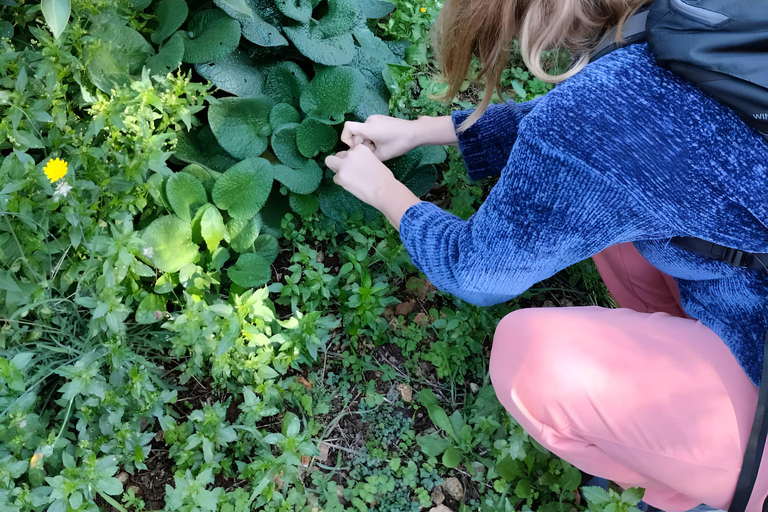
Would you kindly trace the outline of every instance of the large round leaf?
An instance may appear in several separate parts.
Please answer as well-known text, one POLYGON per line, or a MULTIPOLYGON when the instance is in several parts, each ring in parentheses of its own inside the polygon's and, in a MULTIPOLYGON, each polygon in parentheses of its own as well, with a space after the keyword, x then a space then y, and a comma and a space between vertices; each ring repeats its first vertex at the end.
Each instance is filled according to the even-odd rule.
POLYGON ((187 132, 183 131, 177 132, 177 142, 174 153, 174 156, 185 163, 196 164, 221 172, 225 171, 237 163, 237 160, 227 153, 218 143, 209 126, 206 126, 197 132, 187 132))
POLYGON ((195 261, 199 255, 198 247, 191 242, 191 228, 189 223, 175 216, 164 216, 154 221, 144 230, 142 237, 149 249, 150 258, 155 266, 161 271, 170 273, 177 272, 186 265, 195 261))
POLYGON ((260 286, 267 283, 271 277, 271 268, 270 263, 261 256, 254 253, 248 253, 240 256, 235 265, 229 268, 227 273, 230 279, 236 284, 244 288, 250 288, 260 286))
POLYGON ((268 71, 265 87, 265 93, 279 103, 287 103, 297 108, 300 106, 300 99, 309 82, 308 78, 302 69, 294 61, 284 61, 271 66, 268 71))
POLYGON ((300 22, 303 23, 308 23, 311 18, 313 9, 313 3, 309 0, 275 0, 275 4, 285 16, 300 22))
POLYGON ((273 178, 283 184, 292 192, 299 194, 309 194, 316 191, 322 179, 322 171, 318 163, 313 160, 305 160, 304 164, 300 169, 295 169, 282 165, 273 165, 273 178))
POLYGON ((395 7, 394 3, 382 0, 358 0, 358 7, 363 15, 367 18, 372 19, 379 19, 391 14, 395 7))
POLYGON ((346 34, 352 29, 355 24, 357 13, 357 0, 328 0, 328 13, 320 19, 318 25, 325 37, 332 37, 346 34))
POLYGON ((355 55, 355 45, 351 34, 347 33, 331 37, 326 36, 319 26, 301 25, 294 27, 284 27, 285 33, 301 53, 314 62, 328 66, 342 66, 351 62, 355 55))
POLYGON ((151 40, 156 44, 160 44, 176 32, 183 24, 186 20, 189 12, 188 6, 186 0, 162 0, 158 5, 155 14, 159 26, 151 36, 151 40))
POLYGON ((250 158, 235 165, 221 176, 214 187, 212 195, 214 202, 220 209, 225 210, 234 218, 253 218, 264 205, 271 191, 273 181, 271 177, 271 165, 268 161, 261 158, 250 158))
POLYGON ((308 116, 326 124, 338 124, 343 122, 346 114, 354 111, 363 98, 365 83, 363 76, 354 68, 340 66, 321 70, 310 83, 301 98, 301 108, 308 116))
POLYGON ((344 222, 352 216, 358 213, 362 213, 365 221, 374 221, 379 215, 378 211, 374 208, 361 201, 351 194, 347 192, 341 187, 332 183, 321 187, 319 195, 320 208, 325 215, 330 218, 339 222, 344 222))
POLYGON ((146 67, 149 69, 150 75, 165 75, 178 69, 182 63, 185 50, 182 34, 178 33, 171 37, 155 56, 149 58, 146 63, 146 67))
POLYGON ((274 131, 284 124, 295 123, 299 123, 301 120, 301 114, 291 105, 287 103, 279 103, 273 107, 269 117, 270 123, 274 131))
POLYGON ((199 209, 192 222, 193 242, 205 242, 207 248, 212 253, 218 248, 221 241, 229 237, 220 211, 213 205, 208 203, 199 209))
POLYGON ((201 182, 189 173, 182 172, 173 174, 166 182, 166 193, 168 200, 177 216, 186 221, 190 221, 199 207, 207 203, 207 194, 201 182))
POLYGON ((230 248, 239 253, 251 252, 255 241, 261 232, 262 222, 261 215, 259 214, 249 219, 241 219, 233 218, 227 223, 227 228, 230 238, 229 242, 230 248))
POLYGON ((220 173, 206 168, 198 164, 191 164, 183 168, 181 172, 187 173, 195 177, 203 186, 208 193, 212 192, 213 187, 217 178, 222 174, 220 173))
POLYGON ((276 130, 271 139, 272 149, 276 157, 284 164, 292 168, 297 169, 303 166, 308 159, 302 156, 298 149, 296 141, 296 135, 299 124, 295 123, 289 123, 282 126, 276 130))
POLYGON ((297 146, 300 153, 307 158, 313 158, 321 152, 330 152, 335 148, 339 139, 338 133, 333 127, 313 119, 309 118, 303 121, 297 130, 297 146))
POLYGON ((289 202, 291 209, 304 219, 316 213, 319 209, 319 201, 316 195, 305 195, 295 194, 291 193, 289 198, 289 202))
POLYGON ((274 104, 272 99, 266 96, 262 96, 255 98, 239 98, 231 97, 222 99, 210 106, 208 112, 208 118, 211 129, 220 145, 235 158, 243 160, 248 158, 260 156, 268 147, 268 137, 271 133, 272 128, 269 122, 269 114, 274 104))
POLYGON ((99 17, 89 33, 96 40, 88 48, 87 72, 91 80, 98 88, 107 93, 116 88, 129 84, 132 76, 140 73, 147 59, 155 53, 153 48, 140 33, 125 25, 121 19, 110 16, 99 17))
POLYGON ((240 24, 235 20, 226 16, 222 17, 205 14, 209 11, 203 11, 195 16, 194 23, 190 29, 189 33, 183 33, 185 48, 184 62, 194 64, 205 63, 215 61, 231 53, 238 47, 241 35, 240 24))
POLYGON ((279 244, 276 238, 268 234, 263 234, 254 242, 254 252, 259 255, 271 264, 276 260, 279 253, 279 244))
POLYGON ((265 20, 261 15, 265 10, 256 0, 214 0, 214 3, 230 16, 240 22, 242 26, 242 35, 247 39, 258 46, 269 47, 285 46, 289 43, 281 34, 279 28, 270 23, 269 20, 265 20))
POLYGON ((248 98, 260 96, 263 92, 264 78, 260 71, 255 67, 251 59, 242 51, 238 49, 214 62, 196 65, 195 69, 202 77, 207 79, 220 89, 240 97, 248 98))

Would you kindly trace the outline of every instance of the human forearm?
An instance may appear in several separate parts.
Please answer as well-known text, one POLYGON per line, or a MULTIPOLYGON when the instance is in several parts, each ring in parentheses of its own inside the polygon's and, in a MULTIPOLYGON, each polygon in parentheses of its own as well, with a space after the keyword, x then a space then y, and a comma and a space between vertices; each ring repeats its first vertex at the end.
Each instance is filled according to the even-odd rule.
POLYGON ((407 210, 414 205, 422 201, 409 189, 402 183, 393 179, 378 189, 375 207, 382 212, 394 227, 399 231, 401 219, 407 210))
POLYGON ((424 116, 413 121, 413 133, 414 141, 416 146, 429 145, 447 145, 458 146, 458 139, 451 116, 432 117, 424 116))

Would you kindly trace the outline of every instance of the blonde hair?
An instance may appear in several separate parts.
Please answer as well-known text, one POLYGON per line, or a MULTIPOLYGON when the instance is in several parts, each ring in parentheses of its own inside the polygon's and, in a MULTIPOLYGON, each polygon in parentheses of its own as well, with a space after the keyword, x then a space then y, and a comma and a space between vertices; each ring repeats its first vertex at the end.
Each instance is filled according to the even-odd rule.
POLYGON ((485 93, 478 108, 459 128, 462 132, 475 123, 488 107, 494 92, 499 86, 502 74, 509 62, 511 45, 517 36, 525 64, 533 75, 543 81, 551 83, 561 82, 577 73, 588 63, 590 51, 599 43, 600 36, 609 28, 616 27, 616 39, 620 40, 624 23, 637 9, 653 0, 446 0, 434 28, 434 37, 438 60, 448 87, 444 99, 454 99, 466 77, 473 55, 479 57, 482 66, 479 78, 484 78, 486 83, 485 93), (556 48, 564 48, 572 53, 574 61, 564 73, 552 76, 544 68, 542 52, 556 48))

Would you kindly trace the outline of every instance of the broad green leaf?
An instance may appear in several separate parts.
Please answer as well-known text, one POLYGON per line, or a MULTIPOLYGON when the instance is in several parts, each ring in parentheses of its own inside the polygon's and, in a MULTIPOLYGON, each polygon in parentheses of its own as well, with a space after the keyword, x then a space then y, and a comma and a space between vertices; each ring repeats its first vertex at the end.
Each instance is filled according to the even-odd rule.
POLYGON ((342 66, 351 62, 355 55, 355 47, 352 35, 347 33, 331 37, 326 36, 320 27, 316 25, 302 25, 294 27, 284 27, 284 32, 302 54, 314 62, 328 66, 342 66))
POLYGON ((208 169, 198 164, 191 164, 183 168, 181 172, 184 172, 192 175, 200 182, 208 193, 212 192, 216 179, 222 174, 208 169))
POLYGON ((443 408, 438 405, 432 405, 426 408, 430 418, 437 427, 443 430, 453 438, 455 442, 459 442, 456 432, 455 432, 447 414, 443 408))
POLYGON ((257 215, 249 219, 238 219, 234 218, 229 221, 227 225, 227 230, 230 238, 229 242, 230 248, 239 253, 244 253, 252 251, 254 243, 260 233, 262 224, 261 216, 257 215))
POLYGON ((65 29, 68 22, 71 11, 71 7, 70 0, 41 0, 41 8, 43 16, 55 39, 58 39, 65 29))
POLYGON ((328 0, 328 13, 317 22, 320 29, 326 37, 332 37, 347 34, 354 27, 357 16, 357 0, 328 0))
POLYGON ((273 133, 271 140, 272 149, 276 157, 284 164, 292 168, 297 169, 305 165, 307 159, 301 155, 298 149, 296 139, 296 135, 299 125, 296 123, 284 124, 273 133))
POLYGON ((279 244, 276 238, 268 234, 261 234, 253 244, 255 254, 259 255, 271 264, 276 260, 279 252, 279 244))
POLYGON ((14 35, 15 30, 13 24, 8 21, 0 21, 0 38, 12 39, 14 35))
POLYGON ((175 216, 164 216, 152 222, 143 232, 142 238, 150 249, 151 259, 156 268, 164 272, 177 272, 186 265, 195 261, 199 255, 198 247, 191 242, 191 229, 190 224, 175 216))
POLYGON ((312 15, 313 7, 311 0, 275 0, 275 4, 285 16, 300 22, 303 23, 309 23, 312 15))
POLYGON ((251 8, 246 2, 245 0, 215 0, 214 3, 218 6, 224 8, 228 7, 230 9, 238 13, 251 17, 255 15, 254 11, 251 8))
POLYGON ((311 194, 309 195, 305 195, 290 193, 289 202, 291 209, 304 219, 316 213, 319 209, 320 205, 317 196, 311 194))
POLYGON ((621 502, 626 505, 633 506, 637 505, 643 498, 645 493, 644 489, 636 487, 632 487, 623 491, 621 495, 621 502))
POLYGON ((173 156, 186 163, 202 165, 200 166, 220 172, 224 172, 237 163, 235 159, 220 146, 209 126, 206 126, 197 132, 177 132, 177 142, 173 156))
POLYGON ((161 297, 155 294, 149 293, 144 298, 139 305, 136 312, 135 319, 138 324, 151 324, 159 322, 164 319, 164 314, 167 310, 167 301, 161 297))
POLYGON ((256 68, 252 60, 242 51, 238 49, 231 53, 218 59, 214 62, 196 65, 195 69, 202 77, 208 79, 218 88, 242 98, 249 98, 261 96, 263 92, 265 79, 261 72, 256 68))
POLYGON ((337 131, 332 127, 314 119, 308 118, 303 121, 297 130, 296 137, 297 146, 300 153, 307 158, 313 158, 322 152, 330 152, 334 150, 337 145, 339 138, 337 131))
POLYGON ((417 443, 425 454, 431 457, 436 457, 443 453, 444 451, 453 446, 453 442, 449 439, 435 434, 430 434, 416 437, 417 443))
POLYGON ((100 89, 109 94, 111 90, 129 84, 131 80, 131 76, 139 74, 148 58, 155 54, 154 50, 141 34, 129 27, 125 26, 119 18, 111 17, 99 17, 95 23, 89 34, 95 39, 88 47, 87 72, 92 82, 100 89))
POLYGON ((366 18, 373 19, 378 19, 383 18, 393 12, 395 8, 395 4, 392 2, 384 0, 358 0, 358 7, 360 11, 366 18))
POLYGON ((158 27, 151 36, 152 42, 159 45, 174 34, 183 25, 187 18, 189 11, 186 0, 162 0, 156 8, 155 15, 158 22, 158 27))
POLYGON ((300 420, 297 415, 291 412, 287 412, 283 418, 282 427, 282 434, 287 438, 293 438, 298 434, 300 430, 301 424, 300 420))
POLYGON ((268 148, 268 137, 272 132, 272 128, 269 122, 269 114, 274 104, 272 99, 266 96, 261 96, 256 98, 240 98, 230 97, 221 99, 209 107, 208 118, 211 129, 220 145, 235 158, 242 160, 259 156, 268 148))
POLYGON ((194 25, 195 31, 182 32, 185 48, 184 63, 199 64, 215 61, 231 53, 238 47, 241 35, 240 24, 235 20, 226 16, 222 17, 205 14, 209 11, 203 11, 195 16, 197 20, 194 25))
POLYGON ((444 465, 450 468, 456 468, 461 463, 462 455, 458 449, 454 447, 450 447, 444 452, 442 457, 442 461, 444 465))
POLYGON ((149 58, 146 63, 146 66, 149 70, 151 76, 160 75, 164 76, 176 70, 181 66, 185 50, 183 38, 180 34, 174 34, 160 50, 156 55, 149 58))
POLYGON ((259 158, 250 158, 235 165, 221 176, 214 187, 212 196, 215 204, 221 209, 227 211, 234 218, 253 218, 264 205, 272 189, 271 164, 266 160, 259 158))
POLYGON ((517 497, 524 499, 533 498, 533 490, 529 481, 527 480, 520 480, 515 488, 514 493, 517 497))
POLYGON ((595 506, 606 505, 612 502, 612 500, 608 492, 603 488, 595 486, 586 486, 581 488, 581 491, 586 501, 595 506))
POLYGON ((309 194, 316 191, 319 186, 322 179, 322 170, 317 162, 313 160, 304 160, 304 164, 300 169, 295 169, 282 165, 274 164, 272 168, 272 177, 287 187, 292 192, 298 194, 309 194))
POLYGON ((321 70, 310 83, 301 97, 301 108, 308 116, 326 124, 338 124, 344 122, 346 113, 353 112, 363 98, 364 88, 364 77, 354 68, 340 66, 321 70))
POLYGON ((299 123, 301 120, 301 114, 291 104, 285 103, 279 103, 272 108, 269 118, 270 125, 272 126, 273 131, 285 124, 294 123, 299 123))
POLYGON ((300 99, 309 82, 308 78, 302 69, 294 61, 284 61, 276 64, 268 69, 265 87, 265 93, 278 103, 287 103, 297 108, 300 106, 300 99))
POLYGON ((379 212, 374 208, 364 203, 351 194, 347 192, 341 187, 332 183, 320 188, 319 197, 320 207, 324 215, 338 222, 344 222, 357 213, 362 213, 365 221, 373 221, 379 216, 379 212))
POLYGON ((242 35, 247 39, 258 46, 269 47, 287 46, 288 42, 281 34, 279 28, 272 24, 271 20, 265 20, 262 16, 264 9, 259 9, 259 5, 257 1, 253 0, 214 0, 214 3, 222 9, 227 14, 239 22, 242 27, 242 35), (234 2, 241 8, 243 6, 250 11, 246 13, 232 5, 234 2))
POLYGON ((186 221, 190 221, 199 207, 207 203, 208 200, 206 191, 200 181, 190 174, 181 172, 173 174, 166 182, 166 195, 171 206, 177 216, 186 221))
POLYGON ((220 243, 226 236, 226 230, 222 216, 218 209, 212 205, 204 210, 201 220, 201 234, 210 253, 218 248, 220 243))
POLYGON ((251 288, 260 286, 267 283, 271 277, 271 268, 270 263, 261 256, 254 253, 248 253, 240 256, 235 265, 229 268, 227 273, 230 279, 236 284, 244 288, 251 288))

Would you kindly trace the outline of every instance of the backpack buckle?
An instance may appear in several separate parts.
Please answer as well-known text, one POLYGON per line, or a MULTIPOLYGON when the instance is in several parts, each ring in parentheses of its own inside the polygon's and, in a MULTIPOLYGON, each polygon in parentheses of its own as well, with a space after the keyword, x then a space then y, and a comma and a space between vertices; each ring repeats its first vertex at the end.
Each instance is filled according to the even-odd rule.
POLYGON ((749 258, 750 254, 743 251, 731 248, 725 248, 722 258, 724 262, 732 266, 736 267, 749 266, 749 258))

